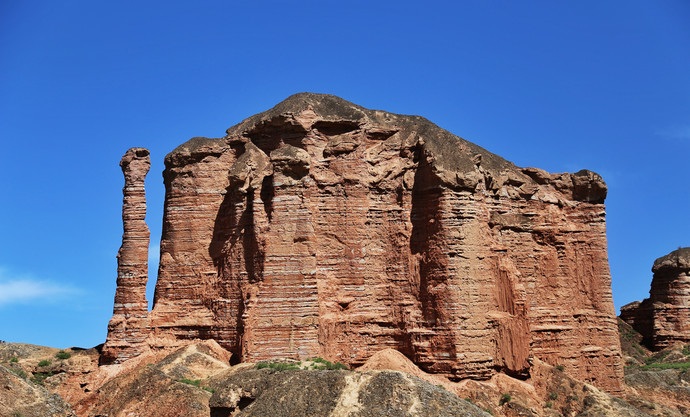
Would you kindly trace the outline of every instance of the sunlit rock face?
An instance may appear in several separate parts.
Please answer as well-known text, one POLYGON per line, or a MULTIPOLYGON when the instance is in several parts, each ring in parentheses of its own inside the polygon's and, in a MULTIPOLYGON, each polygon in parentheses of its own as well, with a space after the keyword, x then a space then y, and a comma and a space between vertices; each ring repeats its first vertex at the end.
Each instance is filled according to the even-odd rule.
POLYGON ((652 270, 653 276, 650 292, 650 297, 640 302, 633 302, 621 308, 621 318, 642 334, 644 343, 653 350, 659 350, 677 343, 690 343, 690 248, 680 248, 654 261, 652 270))
MULTIPOLYGON (((397 349, 426 371, 455 378, 489 378, 498 371, 527 378, 532 356, 565 367, 571 374, 615 393, 619 390, 622 377, 621 355, 611 293, 605 230, 605 183, 596 173, 552 174, 533 168, 521 168, 418 117, 368 110, 331 95, 299 94, 229 129, 223 139, 194 138, 167 155, 164 176, 166 191, 160 266, 153 309, 148 316, 149 344, 213 338, 233 353, 234 361, 253 361, 281 357, 303 358, 319 356, 357 366, 384 347, 397 349)), ((116 358, 117 337, 111 333, 108 341, 116 358)))

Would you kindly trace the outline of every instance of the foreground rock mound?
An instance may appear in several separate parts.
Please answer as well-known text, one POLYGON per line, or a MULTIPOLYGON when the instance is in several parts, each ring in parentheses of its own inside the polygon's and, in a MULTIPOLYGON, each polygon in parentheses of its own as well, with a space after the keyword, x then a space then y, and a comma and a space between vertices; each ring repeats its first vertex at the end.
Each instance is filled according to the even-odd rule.
POLYGON ((426 417, 457 416, 470 417, 491 416, 486 412, 440 387, 402 373, 387 371, 375 371, 365 372, 296 370, 279 372, 268 369, 248 369, 239 371, 232 370, 212 378, 209 384, 214 393, 210 400, 211 417, 241 416, 266 417, 280 416, 287 417, 317 416, 332 417, 404 416, 411 417, 426 417))
POLYGON ((11 372, 2 366, 0 366, 0 389, 3 391, 0 394, 0 415, 4 416, 45 417, 76 417, 69 406, 57 395, 50 393, 44 388, 29 382, 11 372))
POLYGON ((656 350, 662 349, 677 343, 690 343, 690 248, 680 248, 654 261, 652 270, 653 276, 650 292, 650 297, 640 302, 634 302, 621 307, 621 318, 629 324, 643 336, 643 343, 651 349, 656 350))
MULTIPOLYGON (((529 377, 531 356, 566 368, 571 375, 618 393, 622 379, 621 354, 611 294, 605 227, 606 185, 596 173, 550 174, 536 168, 521 168, 418 117, 368 110, 333 96, 301 93, 229 129, 222 139, 195 138, 173 150, 165 159, 166 195, 160 265, 153 309, 148 315, 140 309, 146 280, 139 278, 147 254, 144 245, 123 245, 119 259, 135 259, 139 266, 129 275, 119 274, 117 295, 132 294, 132 300, 118 298, 104 351, 103 363, 119 362, 150 349, 196 339, 213 339, 232 353, 234 362, 319 356, 357 366, 381 349, 395 348, 425 371, 459 380, 465 378, 487 379, 499 371, 521 378, 529 377)), ((139 199, 138 213, 145 211, 145 203, 139 199)))

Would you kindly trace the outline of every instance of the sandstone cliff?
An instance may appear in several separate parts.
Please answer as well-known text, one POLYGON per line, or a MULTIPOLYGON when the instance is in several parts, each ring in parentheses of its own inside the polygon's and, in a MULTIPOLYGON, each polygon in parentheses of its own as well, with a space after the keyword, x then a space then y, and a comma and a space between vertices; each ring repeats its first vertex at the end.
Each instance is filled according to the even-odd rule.
MULTIPOLYGON (((222 139, 193 138, 165 157, 166 195, 160 265, 152 312, 144 319, 140 304, 145 279, 118 279, 118 294, 131 294, 132 300, 118 300, 105 349, 107 362, 121 361, 151 347, 192 339, 213 339, 232 352, 234 362, 284 357, 299 358, 319 356, 353 365, 362 364, 377 351, 394 347, 426 371, 456 379, 485 379, 500 371, 520 378, 529 375, 531 356, 565 368, 571 375, 617 393, 622 379, 620 346, 612 301, 605 229, 605 183, 596 173, 550 174, 535 168, 521 168, 418 117, 368 110, 330 95, 299 94, 229 129, 222 139), (140 292, 128 290, 129 283, 139 286, 140 292)), ((143 245, 136 250, 136 259, 145 259, 143 245)))
POLYGON ((654 262, 652 270, 653 276, 650 292, 650 297, 640 302, 634 302, 621 307, 621 318, 629 324, 643 336, 643 343, 653 350, 663 349, 675 343, 690 343, 690 248, 681 248, 659 258, 654 262))

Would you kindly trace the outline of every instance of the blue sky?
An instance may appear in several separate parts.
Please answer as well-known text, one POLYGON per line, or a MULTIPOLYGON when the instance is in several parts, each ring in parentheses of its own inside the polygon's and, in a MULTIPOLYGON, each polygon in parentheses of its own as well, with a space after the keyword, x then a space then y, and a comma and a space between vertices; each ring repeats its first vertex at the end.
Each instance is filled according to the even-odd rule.
MULTIPOLYGON (((140 146, 151 149, 152 169, 147 180, 148 218, 154 249, 160 236, 163 203, 162 160, 169 151, 193 136, 220 137, 229 126, 268 108, 295 92, 308 91, 335 94, 366 107, 425 116, 440 126, 522 166, 533 166, 556 172, 590 169, 602 174, 609 185, 607 204, 609 249, 615 307, 648 295, 653 260, 681 246, 690 246, 688 211, 690 200, 690 3, 682 0, 652 1, 336 1, 267 2, 263 1, 38 1, 2 0, 0 8, 0 339, 61 347, 93 346, 104 341, 114 295, 117 252, 122 234, 120 157, 129 147, 140 146)), ((151 252, 155 272, 157 248, 151 252)))

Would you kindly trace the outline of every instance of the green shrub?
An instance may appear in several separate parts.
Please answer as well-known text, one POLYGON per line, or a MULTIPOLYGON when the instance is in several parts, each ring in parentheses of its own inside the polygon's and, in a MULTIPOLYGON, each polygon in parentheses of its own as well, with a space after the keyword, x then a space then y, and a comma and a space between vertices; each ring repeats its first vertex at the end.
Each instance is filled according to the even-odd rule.
POLYGON ((551 392, 549 395, 549 399, 552 400, 556 400, 558 397, 558 393, 554 392, 551 392))
POLYGON ((36 372, 38 373, 34 373, 31 379, 31 381, 39 385, 43 385, 45 380, 49 377, 53 375, 53 373, 49 372, 36 372))
POLYGON ((649 363, 641 367, 642 370, 656 370, 675 369, 686 370, 690 369, 690 362, 680 362, 678 363, 649 363))
POLYGON ((551 401, 547 401, 545 404, 545 408, 552 408, 553 404, 551 401))
POLYGON ((266 369, 264 368, 272 369, 278 371, 295 370, 300 369, 301 363, 285 362, 267 362, 263 361, 265 362, 260 362, 256 364, 256 369, 266 369))
POLYGON ((40 367, 45 367, 51 365, 51 361, 46 359, 42 360, 38 363, 39 368, 40 367))
POLYGON ((556 365, 555 367, 557 370, 562 372, 562 370, 563 372, 565 368, 564 365, 556 365))
POLYGON ((201 380, 199 379, 194 380, 185 378, 178 380, 178 382, 193 386, 207 391, 211 393, 216 392, 212 388, 203 386, 201 384, 201 380))
POLYGON ((319 357, 310 359, 313 363, 310 369, 321 370, 346 370, 348 369, 347 365, 337 362, 334 363, 319 357))
POLYGON ((70 353, 63 350, 61 350, 55 354, 55 357, 60 360, 65 360, 70 358, 71 356, 71 354, 70 353))
POLYGON ((180 380, 179 381, 179 382, 197 387, 200 387, 201 383, 201 380, 197 379, 198 380, 193 380, 185 378, 184 378, 180 380))
POLYGON ((10 363, 18 363, 19 359, 15 356, 14 356, 10 358, 10 363))
POLYGON ((510 402, 512 398, 510 394, 509 393, 505 393, 503 394, 502 394, 499 404, 501 406, 505 404, 510 402))

